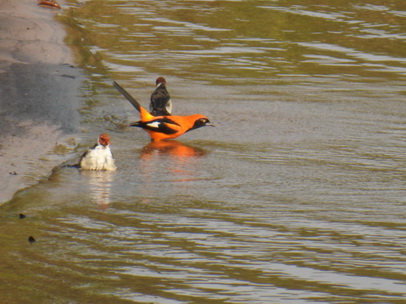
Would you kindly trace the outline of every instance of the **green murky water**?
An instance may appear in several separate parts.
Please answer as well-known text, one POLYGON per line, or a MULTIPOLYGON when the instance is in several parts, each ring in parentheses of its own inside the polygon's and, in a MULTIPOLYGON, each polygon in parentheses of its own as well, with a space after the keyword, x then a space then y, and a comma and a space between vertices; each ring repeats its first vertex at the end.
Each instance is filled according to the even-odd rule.
MULTIPOLYGON (((405 169, 406 127, 405 85, 406 67, 406 7, 404 1, 291 1, 70 1, 63 14, 64 21, 69 24, 68 43, 74 45, 88 74, 83 93, 85 104, 82 110, 82 133, 78 135, 86 145, 91 145, 99 133, 106 131, 112 135, 112 147, 119 169, 116 173, 98 172, 83 173, 71 168, 59 168, 47 179, 15 196, 13 200, 0 207, 1 303, 403 303, 406 296, 406 240, 405 235, 406 173, 405 169), (178 140, 162 145, 151 145, 143 130, 126 128, 126 123, 137 119, 137 114, 110 84, 115 79, 147 106, 156 76, 166 76, 176 114, 205 113, 218 128, 204 128, 188 133, 178 140), (31 234, 37 241, 31 244, 26 240, 31 234), (18 213, 28 216, 19 220, 18 213)), ((73 163, 85 147, 81 145, 67 153, 73 163)))

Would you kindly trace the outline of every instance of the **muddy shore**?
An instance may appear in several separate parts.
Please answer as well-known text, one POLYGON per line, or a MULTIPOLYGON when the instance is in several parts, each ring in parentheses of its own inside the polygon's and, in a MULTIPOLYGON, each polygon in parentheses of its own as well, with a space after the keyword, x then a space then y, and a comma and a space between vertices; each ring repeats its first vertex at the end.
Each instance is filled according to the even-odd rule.
MULTIPOLYGON (((79 114, 77 110, 80 102, 79 89, 82 77, 80 70, 73 67, 73 57, 70 49, 64 44, 63 40, 66 34, 62 25, 54 17, 62 10, 39 6, 36 1, 24 0, 15 1, 11 0, 5 0, 0 2, 0 134, 2 138, 0 145, 0 204, 10 200, 16 191, 29 185, 48 173, 56 164, 52 161, 44 161, 44 156, 54 149, 57 144, 77 132, 79 124, 79 114), (35 175, 31 174, 35 167, 35 175)), ((63 1, 57 2, 63 6, 63 1)))

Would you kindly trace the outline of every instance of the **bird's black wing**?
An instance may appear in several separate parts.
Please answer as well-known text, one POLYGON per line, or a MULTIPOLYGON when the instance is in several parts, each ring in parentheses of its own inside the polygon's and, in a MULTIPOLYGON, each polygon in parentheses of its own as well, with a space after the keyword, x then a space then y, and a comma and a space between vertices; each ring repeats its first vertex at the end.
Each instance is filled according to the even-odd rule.
POLYGON ((142 121, 135 122, 130 124, 130 126, 139 127, 148 130, 161 133, 168 134, 174 134, 178 132, 179 132, 179 130, 172 128, 171 125, 174 126, 181 126, 177 123, 169 118, 165 117, 146 122, 140 122, 142 121))

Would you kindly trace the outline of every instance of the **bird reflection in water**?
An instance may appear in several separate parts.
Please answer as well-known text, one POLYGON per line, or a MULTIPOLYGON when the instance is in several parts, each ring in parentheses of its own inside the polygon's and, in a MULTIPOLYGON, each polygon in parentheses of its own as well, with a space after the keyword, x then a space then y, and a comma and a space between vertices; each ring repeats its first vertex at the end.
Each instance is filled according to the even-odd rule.
POLYGON ((186 157, 195 157, 204 156, 207 152, 203 149, 190 146, 177 141, 172 140, 170 141, 152 141, 142 149, 141 156, 142 159, 153 157, 154 154, 158 154, 172 156, 179 159, 183 159, 186 157))
POLYGON ((96 171, 82 170, 81 173, 84 176, 88 177, 88 182, 92 200, 98 205, 100 209, 107 209, 111 202, 110 198, 111 190, 112 183, 114 178, 115 172, 109 171, 96 171))
POLYGON ((159 192, 161 196, 165 192, 169 195, 179 192, 186 193, 190 191, 196 191, 191 188, 196 187, 196 183, 189 183, 201 179, 199 167, 202 165, 200 159, 208 154, 204 149, 186 145, 177 141, 172 140, 170 141, 153 141, 144 147, 141 151, 140 155, 141 163, 140 172, 142 176, 143 183, 142 192, 145 199, 144 202, 149 202, 149 198, 154 197, 157 192, 157 185, 160 185, 159 192))

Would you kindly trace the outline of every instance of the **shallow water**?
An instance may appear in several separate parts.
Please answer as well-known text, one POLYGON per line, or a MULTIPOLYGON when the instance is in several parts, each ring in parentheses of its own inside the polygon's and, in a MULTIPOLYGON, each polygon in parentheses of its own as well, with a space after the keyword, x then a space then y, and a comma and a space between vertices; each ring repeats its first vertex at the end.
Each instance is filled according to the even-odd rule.
POLYGON ((98 133, 106 131, 113 137, 112 148, 119 168, 117 172, 82 172, 66 167, 59 168, 37 185, 20 192, 8 203, 0 207, 1 266, 0 293, 3 303, 404 303, 406 272, 405 204, 406 184, 405 157, 406 139, 405 74, 405 6, 401 0, 383 4, 379 1, 358 2, 340 1, 263 1, 98 1, 70 2, 63 19, 69 26, 68 42, 75 45, 89 78, 83 88, 82 133, 78 135, 81 144, 50 153, 49 157, 61 157, 73 164, 87 145, 92 145, 98 133), (177 114, 205 113, 217 127, 191 131, 178 140, 160 144, 150 144, 144 131, 125 127, 138 116, 128 103, 110 84, 114 78, 147 106, 156 76, 166 76, 177 114), (31 244, 27 240, 31 234, 37 241, 31 244), (18 213, 28 216, 19 220, 18 213))

